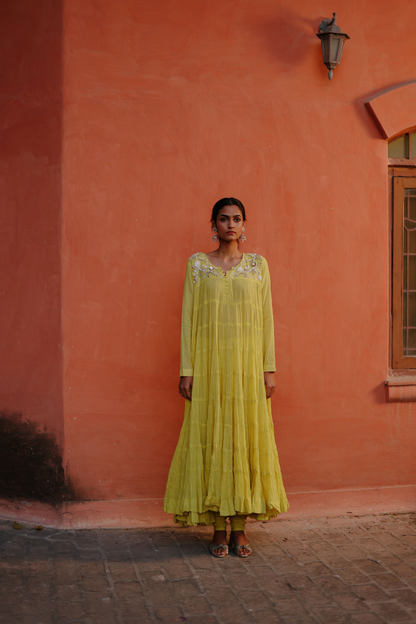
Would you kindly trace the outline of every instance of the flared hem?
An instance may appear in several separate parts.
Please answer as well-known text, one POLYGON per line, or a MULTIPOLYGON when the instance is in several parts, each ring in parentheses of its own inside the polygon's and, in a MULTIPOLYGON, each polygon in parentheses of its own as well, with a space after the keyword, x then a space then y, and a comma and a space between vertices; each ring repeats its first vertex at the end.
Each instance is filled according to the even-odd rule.
MULTIPOLYGON (((202 513, 188 511, 184 511, 179 514, 174 514, 173 521, 181 527, 190 526, 213 526, 215 521, 215 513, 218 513, 218 508, 216 509, 209 509, 202 513)), ((287 511, 290 507, 287 501, 279 509, 275 508, 271 508, 264 513, 251 513, 241 512, 236 510, 234 514, 228 515, 224 517, 230 517, 230 515, 242 515, 252 519, 264 522, 270 520, 287 511)))

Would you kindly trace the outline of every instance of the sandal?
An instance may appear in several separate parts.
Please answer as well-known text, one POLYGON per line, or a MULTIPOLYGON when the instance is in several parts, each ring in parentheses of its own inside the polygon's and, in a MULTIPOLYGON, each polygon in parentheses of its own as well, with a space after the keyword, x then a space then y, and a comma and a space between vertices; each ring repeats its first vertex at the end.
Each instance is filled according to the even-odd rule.
POLYGON ((226 544, 215 544, 211 543, 209 546, 209 550, 211 555, 218 558, 224 558, 229 554, 228 545, 226 544), (222 550, 226 554, 221 554, 214 552, 214 551, 218 550, 219 548, 221 553, 222 550))
POLYGON ((245 558, 249 557, 252 553, 252 549, 249 544, 237 544, 234 542, 230 542, 230 546, 235 555, 241 558, 245 558), (242 549, 246 549, 248 552, 243 554, 241 551, 242 549))

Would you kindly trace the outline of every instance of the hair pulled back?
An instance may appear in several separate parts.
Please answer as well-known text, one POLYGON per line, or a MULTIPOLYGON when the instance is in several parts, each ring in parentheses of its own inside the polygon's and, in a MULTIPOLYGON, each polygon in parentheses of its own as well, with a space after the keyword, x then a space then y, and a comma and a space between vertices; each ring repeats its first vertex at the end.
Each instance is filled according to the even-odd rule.
POLYGON ((226 206, 230 206, 234 205, 238 207, 242 213, 243 221, 246 221, 246 217, 245 210, 243 203, 239 200, 230 196, 229 198, 223 198, 216 202, 212 210, 211 221, 213 225, 215 225, 217 217, 221 209, 226 206))

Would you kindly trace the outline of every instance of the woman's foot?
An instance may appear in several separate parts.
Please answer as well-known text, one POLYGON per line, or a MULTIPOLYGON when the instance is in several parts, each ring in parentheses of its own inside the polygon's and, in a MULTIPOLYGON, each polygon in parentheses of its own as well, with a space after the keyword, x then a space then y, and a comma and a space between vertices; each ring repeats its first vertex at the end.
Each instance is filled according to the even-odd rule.
POLYGON ((232 531, 230 537, 230 544, 234 544, 237 548, 235 550, 236 554, 241 557, 246 557, 252 555, 252 550, 249 546, 249 543, 245 535, 245 532, 241 530, 237 531, 232 531), (244 547, 247 546, 247 548, 244 547))
POLYGON ((214 556, 219 557, 225 557, 228 553, 228 547, 227 543, 226 534, 226 530, 222 531, 215 531, 210 547, 210 551, 214 556), (221 547, 215 548, 215 546, 226 546, 227 548, 219 548, 221 547))

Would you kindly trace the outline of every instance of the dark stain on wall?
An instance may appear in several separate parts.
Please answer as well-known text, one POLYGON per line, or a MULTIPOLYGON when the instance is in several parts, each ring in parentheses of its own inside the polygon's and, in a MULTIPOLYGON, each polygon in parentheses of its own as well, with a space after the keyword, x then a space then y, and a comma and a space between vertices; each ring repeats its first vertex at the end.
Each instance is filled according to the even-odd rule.
POLYGON ((36 423, 22 419, 22 414, 11 414, 4 412, 0 412, 0 498, 12 499, 19 497, 54 503, 65 500, 75 500, 74 488, 66 478, 62 463, 62 453, 53 436, 46 432, 42 432, 36 423))

